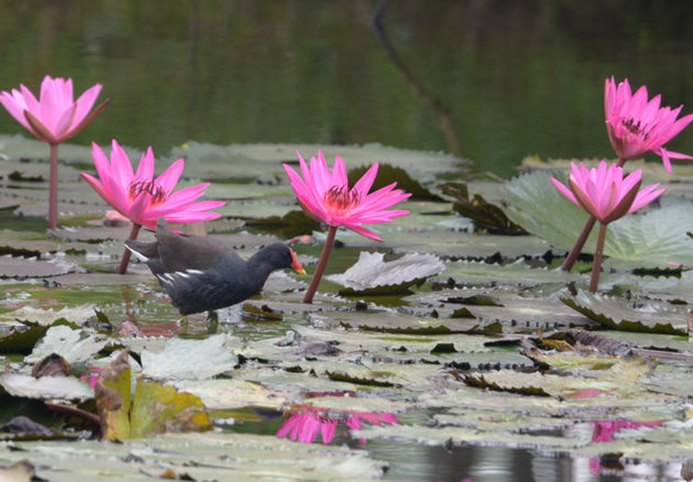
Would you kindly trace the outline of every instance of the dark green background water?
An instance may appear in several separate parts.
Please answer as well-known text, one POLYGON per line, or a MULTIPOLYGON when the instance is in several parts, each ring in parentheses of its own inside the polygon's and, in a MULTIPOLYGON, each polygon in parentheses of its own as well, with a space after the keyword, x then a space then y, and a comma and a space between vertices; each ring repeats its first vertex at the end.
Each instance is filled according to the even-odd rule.
MULTIPOLYGON (((414 149, 454 151, 475 161, 477 171, 489 170, 508 178, 524 155, 537 154, 543 157, 613 157, 603 125, 603 83, 606 76, 627 77, 636 85, 648 84, 651 92, 663 92, 665 105, 693 104, 693 2, 532 0, 464 1, 391 0, 384 13, 383 28, 394 50, 419 85, 450 113, 451 135, 446 139, 438 116, 398 70, 368 24, 379 0, 318 0, 162 1, 140 0, 24 1, 0 0, 0 89, 9 90, 23 83, 36 92, 44 74, 73 77, 79 92, 100 81, 112 103, 98 121, 75 140, 80 143, 107 143, 113 137, 138 149, 151 145, 163 154, 189 139, 223 144, 255 142, 378 143, 414 149)), ((684 132, 669 148, 693 154, 693 132, 684 132)), ((0 114, 0 132, 23 132, 13 118, 0 114)))

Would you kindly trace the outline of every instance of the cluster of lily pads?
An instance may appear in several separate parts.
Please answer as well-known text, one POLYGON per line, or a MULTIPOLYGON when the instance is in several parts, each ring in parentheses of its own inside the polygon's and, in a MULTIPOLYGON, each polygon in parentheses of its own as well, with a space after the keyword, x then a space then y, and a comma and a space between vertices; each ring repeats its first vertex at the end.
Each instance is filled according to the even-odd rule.
MULTIPOLYGON (((594 472, 628 472, 633 458, 681 471, 689 457, 691 355, 687 307, 691 302, 690 197, 691 166, 681 164, 674 183, 662 167, 633 159, 651 151, 662 156, 668 173, 668 159, 686 157, 661 147, 692 120, 649 99, 643 87, 632 96, 627 81, 615 86, 610 78, 606 91, 607 129, 620 161, 571 163, 569 180, 561 182, 568 162, 524 160, 523 175, 501 185, 481 180, 449 181, 467 176, 468 165, 450 156, 389 149, 317 146, 217 146, 190 142, 170 152, 169 159, 185 158, 190 178, 211 181, 200 185, 182 178, 180 161, 154 180, 152 151, 145 153, 137 171, 124 165, 133 153, 113 142, 110 167, 104 151, 65 145, 61 187, 79 193, 83 203, 62 204, 63 226, 46 233, 8 229, 3 267, 0 350, 8 367, 0 379, 4 406, 19 407, 29 399, 43 419, 47 411, 60 414, 62 423, 51 422, 51 436, 20 420, 3 426, 2 464, 29 460, 53 480, 121 474, 206 479, 242 471, 249 479, 263 475, 361 480, 389 473, 403 480, 412 476, 397 470, 402 461, 368 450, 373 442, 484 446, 531 447, 541 453, 569 454, 594 472), (130 263, 128 275, 116 276, 123 240, 132 236, 132 228, 103 225, 101 198, 82 188, 83 168, 94 161, 100 178, 89 183, 122 214, 152 212, 180 180, 191 185, 177 192, 207 194, 219 200, 216 218, 207 220, 209 231, 246 254, 274 239, 260 229, 297 229, 286 238, 305 233, 322 242, 294 245, 304 265, 323 264, 326 275, 319 288, 292 274, 273 274, 260 296, 227 313, 227 323, 211 327, 201 315, 183 323, 144 266, 130 263), (257 408, 280 417, 265 436, 233 431, 228 424, 253 424, 247 413, 257 408), (300 176, 287 159, 308 148, 321 152, 307 164, 299 155, 300 176), (596 220, 610 225, 610 237, 589 235, 596 220), (107 464, 76 463, 85 453, 101 459, 110 454, 107 464), (560 268, 568 250, 573 251, 574 274, 560 268), (366 167, 347 173, 339 154, 366 167), (86 440, 93 436, 125 443, 112 447, 86 440), (290 448, 319 441, 313 452, 290 448), (352 440, 367 444, 354 450, 341 445, 352 440), (595 274, 601 273, 601 294, 594 292, 595 274), (338 159, 331 171, 322 152, 338 159), (387 209, 406 199, 407 211, 387 209), (653 181, 649 188, 638 190, 643 178, 653 181), (326 240, 316 220, 329 226, 326 240), (626 176, 624 161, 638 170, 626 176), (49 439, 73 440, 73 448, 49 439), (579 249, 573 242, 585 232, 579 249)), ((21 139, 1 137, 0 147, 18 195, 0 198, 14 213, 38 214, 42 206, 40 170, 44 167, 35 145, 21 139)))

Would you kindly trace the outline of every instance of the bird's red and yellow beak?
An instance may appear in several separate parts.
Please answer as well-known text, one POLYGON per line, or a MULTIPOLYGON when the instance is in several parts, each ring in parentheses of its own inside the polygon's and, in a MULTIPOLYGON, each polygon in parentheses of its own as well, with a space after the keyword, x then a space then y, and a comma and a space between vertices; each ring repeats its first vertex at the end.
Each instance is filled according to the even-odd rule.
POLYGON ((295 270, 298 274, 306 275, 306 271, 298 261, 295 254, 293 250, 291 250, 291 253, 293 261, 291 265, 291 268, 295 270))

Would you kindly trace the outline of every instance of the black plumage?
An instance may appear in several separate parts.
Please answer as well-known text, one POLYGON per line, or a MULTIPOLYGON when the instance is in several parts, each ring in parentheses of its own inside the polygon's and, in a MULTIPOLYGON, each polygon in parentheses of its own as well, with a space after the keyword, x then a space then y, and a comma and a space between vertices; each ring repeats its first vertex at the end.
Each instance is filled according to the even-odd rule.
POLYGON ((236 304, 257 293, 263 286, 271 272, 279 269, 292 268, 300 273, 306 274, 290 247, 282 243, 275 243, 264 247, 245 261, 239 254, 219 240, 211 237, 189 236, 180 235, 174 232, 163 217, 158 220, 156 230, 156 241, 151 243, 129 240, 125 242, 126 247, 147 264, 182 315, 220 309, 236 304))

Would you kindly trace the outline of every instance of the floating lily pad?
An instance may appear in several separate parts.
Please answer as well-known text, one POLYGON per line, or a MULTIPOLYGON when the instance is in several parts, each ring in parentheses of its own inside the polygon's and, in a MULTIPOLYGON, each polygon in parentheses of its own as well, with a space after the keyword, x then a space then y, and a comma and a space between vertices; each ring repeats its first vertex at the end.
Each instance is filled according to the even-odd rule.
MULTIPOLYGON (((693 264, 693 241, 685 234, 693 230, 693 219, 687 215, 691 207, 690 202, 680 201, 667 201, 662 197, 662 209, 648 208, 609 224, 604 253, 609 258, 608 265, 630 267, 666 267, 668 262, 673 261, 685 264, 693 264)), ((552 184, 547 172, 536 172, 515 178, 504 186, 505 194, 510 204, 506 210, 510 218, 533 234, 546 240, 558 249, 569 250, 577 239, 588 217, 586 213, 563 196, 552 184)), ((594 253, 596 246, 596 228, 582 250, 586 253, 594 253)))
POLYGON ((653 300, 639 300, 627 301, 619 298, 587 293, 581 290, 575 297, 564 296, 560 299, 563 303, 593 320, 608 327, 620 330, 688 336, 688 326, 687 315, 671 305, 660 303, 653 300))
POLYGON ((0 386, 8 393, 12 396, 39 399, 85 400, 93 397, 93 391, 88 385, 73 377, 46 377, 36 378, 30 375, 19 374, 15 373, 7 373, 0 376, 0 386))
POLYGON ((445 268, 444 264, 436 255, 427 254, 411 253, 392 261, 385 261, 383 253, 371 253, 363 251, 355 264, 342 274, 328 276, 327 279, 341 284, 346 287, 338 293, 344 295, 362 295, 393 294, 406 292, 409 287, 423 283, 428 277, 440 274, 445 268))
POLYGON ((66 326, 53 326, 46 333, 41 341, 34 349, 31 354, 26 357, 25 361, 32 363, 38 362, 47 356, 53 353, 61 356, 67 360, 70 364, 83 362, 87 361, 112 341, 109 338, 103 335, 90 334, 82 330, 76 330, 66 326))
POLYGON ((239 345, 239 340, 224 334, 219 334, 203 340, 170 339, 163 350, 157 354, 146 350, 141 353, 143 373, 148 376, 159 378, 171 378, 204 379, 232 370, 238 362, 238 357, 233 354, 233 349, 239 345))
POLYGON ((5 256, 0 258, 0 278, 9 278, 22 279, 30 277, 33 278, 41 278, 55 276, 61 276, 81 269, 76 265, 61 259, 39 260, 35 258, 27 258, 9 257, 5 256))
POLYGON ((38 466, 37 476, 56 482, 71 482, 75 480, 106 481, 115 477, 130 480, 149 480, 163 476, 166 472, 196 480, 213 480, 226 479, 241 482, 251 482, 264 479, 271 480, 291 479, 298 481, 332 480, 337 482, 380 479, 388 468, 386 463, 369 458, 367 452, 343 446, 327 446, 297 443, 272 436, 207 432, 202 433, 174 434, 125 442, 121 444, 106 444, 95 441, 80 441, 68 444, 52 442, 28 443, 15 442, 11 447, 19 450, 5 450, 0 455, 0 459, 8 463, 29 458, 38 466))

